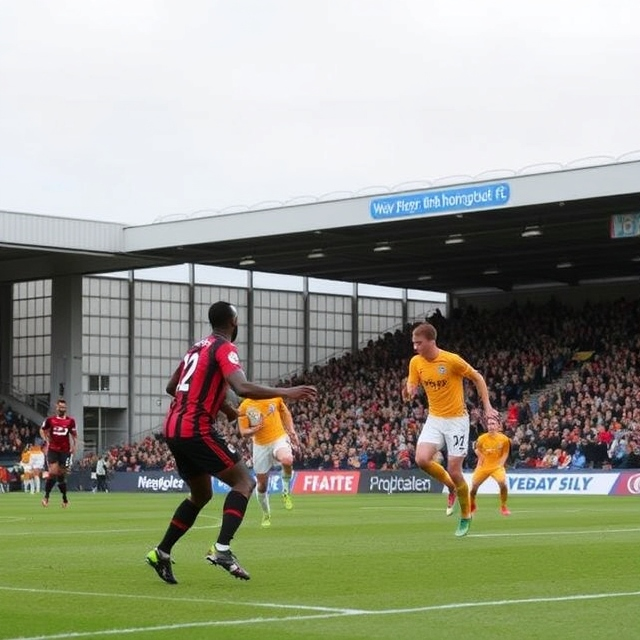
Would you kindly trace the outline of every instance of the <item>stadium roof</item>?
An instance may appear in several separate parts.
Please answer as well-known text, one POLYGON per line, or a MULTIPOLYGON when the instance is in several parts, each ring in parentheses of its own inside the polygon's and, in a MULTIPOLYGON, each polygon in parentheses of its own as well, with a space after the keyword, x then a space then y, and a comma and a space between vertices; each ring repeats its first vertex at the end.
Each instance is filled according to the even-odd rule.
POLYGON ((629 162, 528 175, 498 176, 483 182, 432 185, 425 189, 171 221, 131 227, 121 225, 11 213, 1 214, 0 281, 29 280, 73 273, 95 273, 188 263, 432 291, 461 295, 488 290, 544 289, 562 284, 576 285, 610 281, 640 282, 640 162, 629 162))

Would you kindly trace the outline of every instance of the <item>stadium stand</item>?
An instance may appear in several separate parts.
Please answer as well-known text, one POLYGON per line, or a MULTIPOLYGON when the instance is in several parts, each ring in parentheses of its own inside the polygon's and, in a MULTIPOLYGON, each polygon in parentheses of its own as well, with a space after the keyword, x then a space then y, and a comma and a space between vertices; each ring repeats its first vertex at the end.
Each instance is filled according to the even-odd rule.
MULTIPOLYGON (((621 299, 613 303, 590 303, 575 309, 553 299, 542 305, 516 304, 496 310, 480 310, 470 307, 454 312, 449 319, 440 315, 428 319, 438 325, 441 348, 453 350, 477 365, 487 380, 493 403, 503 414, 505 431, 512 440, 512 466, 530 468, 640 468, 640 340, 640 302, 621 299)), ((290 405, 301 442, 295 464, 296 469, 392 469, 412 467, 415 444, 426 411, 419 399, 409 406, 401 401, 399 392, 412 352, 410 337, 411 325, 370 342, 364 349, 331 360, 280 384, 316 384, 320 399, 314 404, 290 405)), ((139 442, 110 449, 111 466, 115 471, 172 470, 172 459, 161 440, 150 436, 139 442)), ((471 384, 468 389, 473 438, 484 430, 471 384)), ((218 425, 252 462, 249 445, 223 420, 218 425)), ((470 469, 474 462, 471 452, 466 465, 470 469)), ((91 466, 90 456, 78 464, 91 466)))

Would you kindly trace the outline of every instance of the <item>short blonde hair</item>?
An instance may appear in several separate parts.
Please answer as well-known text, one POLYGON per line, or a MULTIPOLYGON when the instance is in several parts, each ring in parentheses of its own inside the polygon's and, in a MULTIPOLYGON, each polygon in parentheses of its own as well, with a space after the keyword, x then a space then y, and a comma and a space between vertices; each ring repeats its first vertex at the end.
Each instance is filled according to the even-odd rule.
POLYGON ((434 325, 425 322, 419 324, 414 327, 412 333, 415 335, 419 335, 424 336, 428 340, 437 340, 437 331, 434 325))

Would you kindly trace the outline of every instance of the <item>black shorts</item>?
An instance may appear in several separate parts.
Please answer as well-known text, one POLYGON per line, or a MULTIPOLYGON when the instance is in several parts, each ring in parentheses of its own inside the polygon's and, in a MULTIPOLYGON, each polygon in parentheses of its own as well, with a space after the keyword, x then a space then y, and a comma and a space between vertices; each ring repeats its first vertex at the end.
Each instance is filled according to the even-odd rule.
POLYGON ((232 467, 242 459, 240 454, 233 446, 229 445, 223 437, 213 430, 209 435, 190 438, 171 438, 166 440, 168 446, 174 457, 179 475, 185 480, 204 473, 215 476, 221 472, 232 467))
POLYGON ((71 452, 56 451, 48 449, 47 454, 47 461, 48 465, 57 463, 61 468, 68 468, 71 457, 71 452))

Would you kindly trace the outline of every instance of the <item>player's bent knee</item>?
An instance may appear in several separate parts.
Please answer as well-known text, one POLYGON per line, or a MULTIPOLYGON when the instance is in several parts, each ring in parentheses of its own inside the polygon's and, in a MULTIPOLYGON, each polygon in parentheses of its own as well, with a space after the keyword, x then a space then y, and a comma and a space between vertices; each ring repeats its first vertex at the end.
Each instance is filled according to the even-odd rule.
POLYGON ((250 476, 240 479, 232 486, 232 489, 248 497, 253 493, 257 485, 256 481, 250 476))
POLYGON ((429 466, 432 461, 432 456, 422 456, 416 455, 415 460, 416 465, 420 468, 424 470, 429 466))

